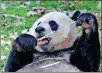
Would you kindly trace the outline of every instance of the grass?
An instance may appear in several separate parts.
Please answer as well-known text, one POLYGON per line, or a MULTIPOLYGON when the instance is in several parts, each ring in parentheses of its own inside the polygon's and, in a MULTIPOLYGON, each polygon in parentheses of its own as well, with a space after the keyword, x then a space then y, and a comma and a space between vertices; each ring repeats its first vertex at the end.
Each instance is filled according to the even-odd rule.
MULTIPOLYGON (((91 11, 95 10, 98 14, 100 11, 101 10, 97 8, 98 2, 99 1, 82 1, 78 3, 80 4, 77 4, 74 8, 73 6, 71 7, 72 4, 74 4, 74 1, 70 1, 63 3, 65 4, 61 3, 60 3, 56 1, 44 1, 40 4, 36 3, 35 1, 31 1, 31 4, 26 8, 18 8, 16 7, 20 5, 24 3, 20 3, 20 1, 12 1, 14 2, 10 1, 1 1, 1 3, 7 3, 5 4, 7 8, 3 10, 2 9, 0 13, 7 14, 14 14, 25 18, 25 19, 21 21, 25 23, 23 23, 19 25, 15 25, 14 23, 14 19, 13 19, 10 17, 6 17, 2 19, 3 21, 8 23, 10 25, 6 26, 2 26, 1 29, 1 35, 5 37, 1 38, 1 40, 8 41, 12 41, 15 39, 11 38, 10 39, 10 34, 16 32, 19 34, 17 35, 21 34, 22 30, 30 28, 35 21, 39 18, 38 16, 34 16, 29 18, 27 16, 27 12, 29 9, 30 11, 32 7, 42 6, 48 9, 50 8, 54 8, 62 10, 81 10, 86 9, 90 11, 91 11)), ((3 70, 4 66, 5 66, 8 55, 10 50, 11 50, 11 46, 7 44, 3 45, 1 45, 1 70, 3 70)), ((101 54, 101 61, 102 59, 102 52, 101 54)), ((99 25, 99 28, 101 28, 101 25, 99 25)), ((102 50, 102 44, 101 46, 101 52, 102 50)), ((77 29, 80 31, 80 28, 77 29)))

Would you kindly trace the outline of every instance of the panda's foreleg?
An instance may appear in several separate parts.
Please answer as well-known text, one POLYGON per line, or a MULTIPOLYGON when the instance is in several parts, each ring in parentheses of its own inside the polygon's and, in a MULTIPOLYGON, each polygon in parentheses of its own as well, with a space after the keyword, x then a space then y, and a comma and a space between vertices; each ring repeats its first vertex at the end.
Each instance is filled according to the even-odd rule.
POLYGON ((12 46, 12 48, 9 54, 7 62, 5 68, 5 72, 15 72, 19 69, 23 67, 23 66, 28 64, 32 62, 33 60, 33 53, 36 51, 34 49, 36 45, 37 41, 33 36, 27 34, 23 34, 19 36, 13 41, 12 46))

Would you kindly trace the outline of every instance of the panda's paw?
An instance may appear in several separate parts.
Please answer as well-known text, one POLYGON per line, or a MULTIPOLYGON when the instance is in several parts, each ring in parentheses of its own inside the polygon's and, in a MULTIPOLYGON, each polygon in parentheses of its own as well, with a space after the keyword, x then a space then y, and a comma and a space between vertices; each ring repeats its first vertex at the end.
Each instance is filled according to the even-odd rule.
POLYGON ((34 50, 35 46, 37 45, 37 41, 36 38, 31 35, 27 34, 22 34, 16 38, 13 42, 12 44, 12 48, 17 50, 19 52, 25 52, 34 50))

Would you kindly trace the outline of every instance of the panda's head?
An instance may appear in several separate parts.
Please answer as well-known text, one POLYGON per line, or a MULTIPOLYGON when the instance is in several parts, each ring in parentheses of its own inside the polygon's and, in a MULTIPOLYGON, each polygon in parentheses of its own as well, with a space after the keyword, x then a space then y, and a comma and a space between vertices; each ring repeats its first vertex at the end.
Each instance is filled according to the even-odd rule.
MULTIPOLYGON (((44 36, 46 36, 46 37, 39 41, 39 43, 36 48, 37 50, 41 52, 47 52, 45 51, 50 52, 57 50, 59 50, 69 47, 71 47, 74 42, 74 40, 75 40, 77 36, 76 35, 76 27, 74 27, 75 23, 74 25, 74 21, 69 18, 66 14, 59 12, 52 12, 48 13, 43 16, 36 21, 31 28, 30 27, 29 33, 34 36, 38 39, 44 36), (63 46, 65 47, 62 47, 61 44, 63 44, 64 41, 68 40, 69 36, 72 36, 73 39, 71 40, 69 44, 67 44, 65 45, 68 47, 63 46)), ((66 42, 68 43, 68 41, 66 42)))

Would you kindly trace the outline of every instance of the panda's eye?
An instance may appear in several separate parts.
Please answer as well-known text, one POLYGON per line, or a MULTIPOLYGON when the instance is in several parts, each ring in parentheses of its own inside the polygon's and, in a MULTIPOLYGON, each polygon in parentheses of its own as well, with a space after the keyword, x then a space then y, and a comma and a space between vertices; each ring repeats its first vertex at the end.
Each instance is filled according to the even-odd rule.
POLYGON ((58 25, 55 21, 51 20, 53 21, 49 21, 49 24, 52 30, 55 31, 58 29, 58 25))
POLYGON ((41 22, 40 22, 36 25, 38 26, 41 22))

